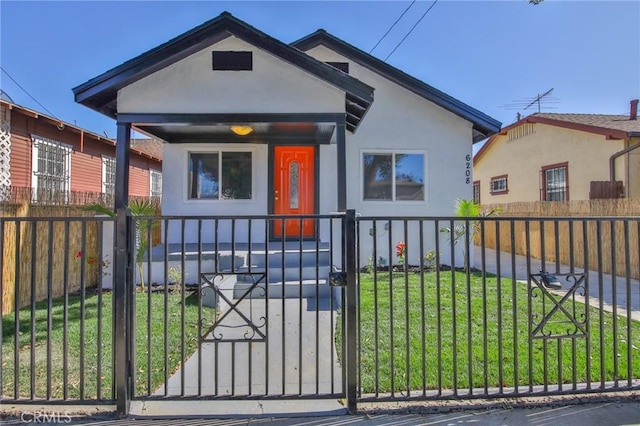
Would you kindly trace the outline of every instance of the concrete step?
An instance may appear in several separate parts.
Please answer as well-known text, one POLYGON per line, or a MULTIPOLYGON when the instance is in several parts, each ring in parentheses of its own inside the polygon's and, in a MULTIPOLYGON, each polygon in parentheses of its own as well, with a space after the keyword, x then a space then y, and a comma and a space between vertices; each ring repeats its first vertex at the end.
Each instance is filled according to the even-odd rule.
MULTIPOLYGON (((311 280, 279 282, 270 282, 268 285, 268 296, 270 299, 277 298, 325 298, 331 296, 333 288, 329 286, 328 279, 320 279, 318 280, 311 280)), ((252 291, 248 298, 263 298, 267 297, 266 285, 260 282, 252 291)), ((239 298, 243 296, 251 285, 250 283, 242 282, 237 282, 234 287, 234 298, 239 298)))
POLYGON ((314 280, 318 279, 327 280, 332 267, 328 266, 318 266, 314 265, 300 268, 299 266, 282 268, 281 266, 268 268, 268 277, 261 276, 265 273, 264 268, 254 267, 249 268, 245 267, 239 268, 238 272, 245 273, 247 275, 238 275, 238 281, 251 283, 257 280, 263 281, 267 279, 269 283, 288 281, 314 280))
POLYGON ((298 266, 309 267, 314 266, 317 264, 330 266, 332 262, 331 259, 331 252, 327 249, 320 248, 317 250, 314 248, 307 248, 302 250, 289 249, 284 251, 278 250, 266 252, 252 252, 247 260, 248 264, 255 265, 259 267, 263 267, 267 265, 271 268, 280 268, 284 264, 285 267, 300 267, 298 266))

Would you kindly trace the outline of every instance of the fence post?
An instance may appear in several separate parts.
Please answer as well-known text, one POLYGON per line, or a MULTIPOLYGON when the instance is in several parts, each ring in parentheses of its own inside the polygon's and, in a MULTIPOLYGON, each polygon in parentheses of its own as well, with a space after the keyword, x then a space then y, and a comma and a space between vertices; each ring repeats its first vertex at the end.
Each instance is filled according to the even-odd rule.
POLYGON ((347 374, 346 378, 347 386, 347 392, 348 410, 353 413, 357 408, 356 397, 357 399, 357 371, 358 367, 357 360, 357 309, 356 254, 356 211, 352 209, 346 211, 345 222, 345 246, 347 279, 346 300, 346 362, 347 374))
POLYGON ((116 248, 114 256, 114 274, 113 287, 115 303, 114 344, 114 357, 115 363, 114 368, 115 376, 117 413, 118 417, 123 417, 129 414, 130 400, 130 349, 131 325, 130 320, 132 273, 130 261, 131 257, 131 214, 128 208, 119 208, 117 211, 115 227, 115 237, 116 248))

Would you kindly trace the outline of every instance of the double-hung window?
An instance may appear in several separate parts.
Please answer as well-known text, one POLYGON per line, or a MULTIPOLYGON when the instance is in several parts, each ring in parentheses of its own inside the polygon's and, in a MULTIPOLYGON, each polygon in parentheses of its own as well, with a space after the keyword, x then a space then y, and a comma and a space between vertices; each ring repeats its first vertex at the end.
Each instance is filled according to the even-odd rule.
POLYGON ((479 204, 481 203, 480 192, 480 181, 474 181, 473 184, 473 199, 474 203, 479 204))
POLYGON ((109 196, 114 196, 115 192, 116 161, 114 157, 104 156, 103 154, 102 159, 102 193, 109 196))
POLYGON ((252 199, 252 152, 245 152, 220 151, 216 152, 193 152, 189 154, 188 199, 229 200, 247 200, 252 199))
POLYGON ((32 186, 34 190, 33 199, 38 202, 66 202, 70 188, 70 170, 71 162, 70 155, 72 151, 72 147, 57 141, 42 137, 33 135, 32 166, 33 175, 32 186))
POLYGON ((542 167, 541 174, 542 185, 541 194, 541 201, 569 201, 568 176, 568 163, 564 163, 556 164, 542 167))
POLYGON ((162 174, 159 172, 154 170, 150 170, 150 197, 162 197, 162 174))
POLYGON ((496 176, 491 178, 490 183, 490 191, 492 195, 507 194, 508 192, 508 175, 502 175, 500 176, 496 176))
POLYGON ((400 152, 388 153, 377 153, 364 153, 362 158, 363 200, 374 200, 399 201, 403 200, 414 201, 425 201, 425 155, 421 153, 404 153, 400 152))

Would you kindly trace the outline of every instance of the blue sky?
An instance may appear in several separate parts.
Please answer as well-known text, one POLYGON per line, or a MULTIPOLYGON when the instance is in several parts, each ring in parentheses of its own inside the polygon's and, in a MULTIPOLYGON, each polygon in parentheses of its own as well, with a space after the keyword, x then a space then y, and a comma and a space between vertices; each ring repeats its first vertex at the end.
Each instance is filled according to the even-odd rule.
MULTIPOLYGON (((440 0, 406 40, 389 59, 389 63, 501 121, 504 126, 514 122, 517 110, 504 109, 504 105, 540 94, 551 88, 559 103, 553 105, 556 109, 542 108, 547 112, 628 114, 629 100, 640 97, 640 2, 546 0, 538 6, 529 5, 526 0, 496 1, 462 1, 440 0)), ((100 134, 115 135, 115 122, 74 102, 72 88, 226 11, 284 42, 291 42, 321 28, 368 52, 411 2, 353 1, 217 2, 122 1, 100 2, 37 2, 0 0, 0 65, 23 87, 58 118, 100 134)), ((418 1, 373 53, 383 60, 430 5, 431 1, 418 1)), ((19 105, 46 112, 2 72, 0 86, 19 105)), ((535 112, 532 107, 525 114, 535 112)))

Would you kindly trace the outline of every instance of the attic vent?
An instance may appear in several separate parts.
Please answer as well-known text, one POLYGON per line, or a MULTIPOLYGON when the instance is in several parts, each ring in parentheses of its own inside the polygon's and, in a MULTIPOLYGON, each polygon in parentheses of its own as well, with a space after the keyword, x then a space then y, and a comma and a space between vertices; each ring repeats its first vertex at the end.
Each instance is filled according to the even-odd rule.
POLYGON ((343 72, 348 74, 349 72, 349 63, 347 62, 325 62, 329 65, 333 67, 342 71, 343 72))
POLYGON ((212 58, 213 70, 218 71, 239 71, 241 70, 252 71, 252 51, 212 51, 212 58))
POLYGON ((534 123, 523 123, 523 124, 512 129, 508 130, 508 141, 511 141, 527 135, 533 133, 534 133, 534 123))

